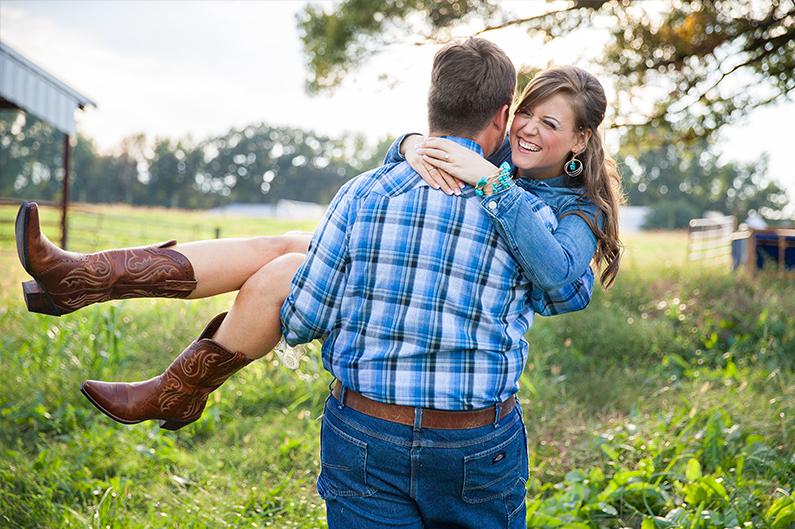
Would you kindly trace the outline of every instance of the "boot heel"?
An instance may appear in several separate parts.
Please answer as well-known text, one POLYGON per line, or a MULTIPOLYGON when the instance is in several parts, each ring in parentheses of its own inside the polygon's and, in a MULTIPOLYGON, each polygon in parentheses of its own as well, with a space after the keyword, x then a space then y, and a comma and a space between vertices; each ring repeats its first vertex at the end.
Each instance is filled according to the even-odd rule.
POLYGON ((178 430, 187 425, 195 421, 195 419, 188 421, 183 421, 171 419, 161 419, 159 423, 160 428, 172 431, 178 430))
POLYGON ((28 281, 22 283, 25 302, 29 312, 33 312, 38 313, 55 316, 62 316, 54 303, 50 295, 35 281, 28 281))

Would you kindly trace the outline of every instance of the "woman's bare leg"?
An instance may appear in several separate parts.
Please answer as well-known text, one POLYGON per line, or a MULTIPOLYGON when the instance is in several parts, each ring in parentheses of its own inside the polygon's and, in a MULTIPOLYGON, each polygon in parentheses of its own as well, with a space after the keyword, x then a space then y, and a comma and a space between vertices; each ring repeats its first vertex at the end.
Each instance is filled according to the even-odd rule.
POLYGON ((20 262, 34 280, 22 283, 25 301, 29 311, 58 316, 68 314, 92 304, 117 299, 154 297, 189 298, 193 299, 215 295, 239 289, 249 277, 275 258, 291 252, 306 253, 312 235, 305 232, 291 232, 281 236, 210 240, 184 244, 175 246, 173 241, 141 247, 104 250, 91 254, 68 252, 52 244, 41 231, 37 204, 24 202, 20 207, 15 223, 15 235, 20 262))
POLYGON ((215 317, 196 341, 188 346, 163 374, 149 380, 135 383, 112 383, 90 380, 83 383, 80 390, 101 411, 118 422, 133 424, 146 420, 158 419, 162 428, 173 430, 181 428, 199 418, 203 411, 208 394, 239 370, 275 347, 281 336, 280 308, 289 293, 291 280, 305 257, 303 253, 290 253, 276 258, 252 275, 242 286, 229 313, 215 317))
POLYGON ((312 236, 310 232, 290 232, 284 235, 255 237, 244 239, 240 238, 216 239, 192 242, 176 245, 172 249, 181 253, 191 262, 197 282, 195 289, 186 299, 197 299, 216 295, 241 289, 246 281, 266 265, 281 256, 291 253, 305 254, 312 236))
POLYGON ((250 359, 258 359, 273 349, 280 340, 282 333, 280 316, 281 308, 290 291, 290 282, 306 256, 302 253, 289 253, 276 258, 256 272, 242 285, 229 312, 212 339, 230 350, 240 352, 250 359))

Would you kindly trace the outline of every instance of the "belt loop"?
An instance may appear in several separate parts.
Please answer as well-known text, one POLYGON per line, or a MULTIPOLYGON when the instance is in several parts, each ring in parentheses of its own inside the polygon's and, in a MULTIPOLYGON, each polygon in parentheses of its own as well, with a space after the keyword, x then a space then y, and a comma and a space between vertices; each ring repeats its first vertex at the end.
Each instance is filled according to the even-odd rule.
POLYGON ((339 408, 341 411, 345 406, 344 402, 345 394, 346 390, 347 390, 346 386, 342 385, 341 386, 340 390, 339 403, 340 403, 339 408))
POLYGON ((500 403, 496 403, 498 404, 495 404, 495 419, 493 424, 494 428, 500 427, 499 426, 501 411, 501 407, 500 403))
POLYGON ((415 432, 420 430, 421 429, 422 417, 422 408, 418 407, 415 410, 414 426, 413 428, 415 432))

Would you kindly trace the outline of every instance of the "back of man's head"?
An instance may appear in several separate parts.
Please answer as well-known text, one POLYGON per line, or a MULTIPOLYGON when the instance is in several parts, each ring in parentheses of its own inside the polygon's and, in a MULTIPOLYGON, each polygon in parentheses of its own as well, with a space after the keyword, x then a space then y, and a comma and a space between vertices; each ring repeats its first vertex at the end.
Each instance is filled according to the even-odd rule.
POLYGON ((448 134, 474 139, 505 105, 511 105, 516 85, 516 73, 512 62, 496 44, 481 38, 470 38, 465 41, 449 44, 435 54, 428 100, 428 121, 431 134, 448 134))

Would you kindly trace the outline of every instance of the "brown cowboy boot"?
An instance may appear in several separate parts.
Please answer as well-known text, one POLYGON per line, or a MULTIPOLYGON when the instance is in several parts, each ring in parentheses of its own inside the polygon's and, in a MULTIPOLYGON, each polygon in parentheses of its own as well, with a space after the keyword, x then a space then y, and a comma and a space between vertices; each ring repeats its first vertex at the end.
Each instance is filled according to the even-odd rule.
POLYGON ((90 380, 81 384, 81 391, 97 408, 111 418, 123 424, 134 424, 147 420, 160 420, 160 428, 176 430, 197 420, 202 415, 208 395, 235 373, 253 361, 241 353, 230 351, 211 339, 225 317, 224 313, 215 317, 201 334, 162 374, 147 381, 131 383, 112 383, 90 380))
POLYGON ((25 301, 29 311, 58 316, 69 313, 91 304, 115 299, 149 297, 185 298, 197 287, 192 265, 184 255, 168 248, 176 244, 174 240, 151 246, 105 251, 93 254, 82 254, 64 251, 52 244, 40 230, 37 203, 23 202, 16 219, 16 242, 20 260, 25 269, 35 280, 22 283, 25 301))

